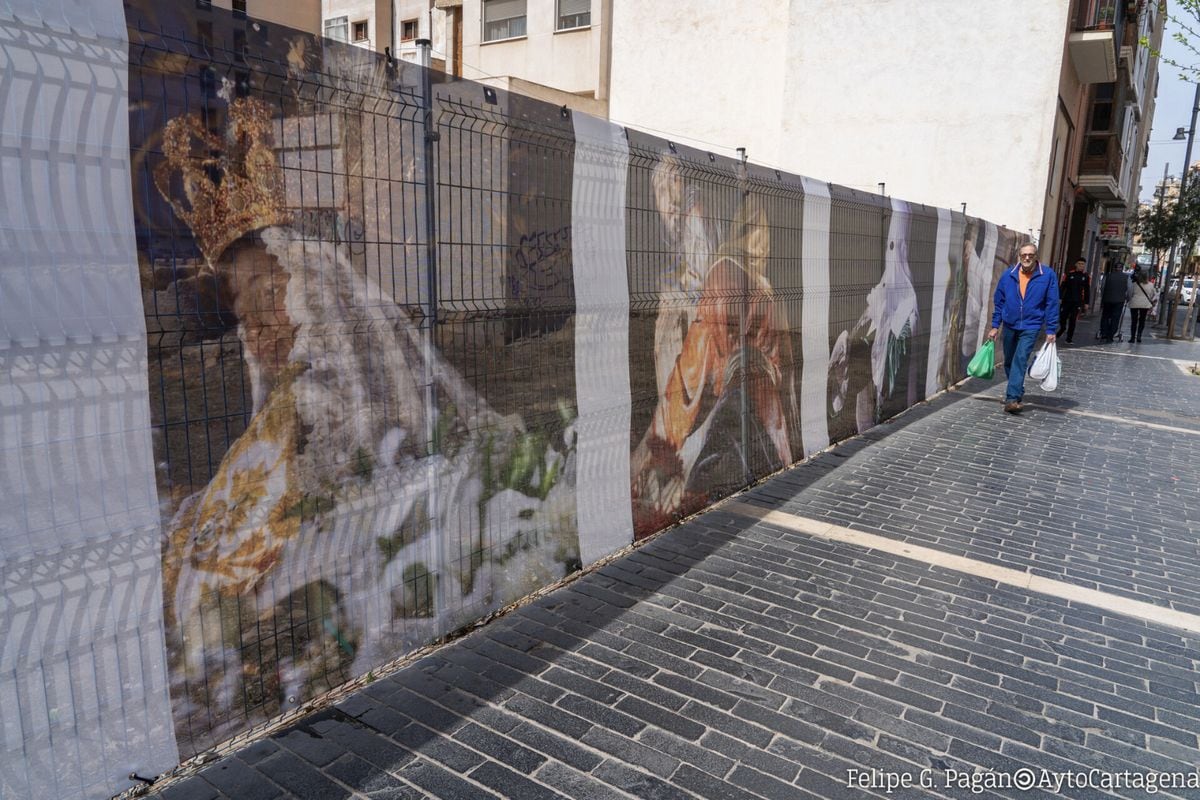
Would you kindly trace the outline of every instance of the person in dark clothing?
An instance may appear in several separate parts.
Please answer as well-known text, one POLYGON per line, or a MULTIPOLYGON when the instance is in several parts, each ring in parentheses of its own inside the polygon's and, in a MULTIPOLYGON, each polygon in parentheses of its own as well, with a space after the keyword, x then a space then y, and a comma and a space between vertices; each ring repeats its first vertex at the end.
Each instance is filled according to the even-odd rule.
POLYGON ((1128 288, 1128 280, 1118 264, 1114 263, 1108 266, 1101 289, 1102 316, 1100 326, 1100 338, 1107 342, 1113 342, 1120 322, 1120 315, 1126 299, 1128 288))
POLYGON ((1086 273, 1086 260, 1079 257, 1074 264, 1074 269, 1063 278, 1060 288, 1060 322, 1056 334, 1061 337, 1066 331, 1066 342, 1072 343, 1077 319, 1079 312, 1087 313, 1091 295, 1090 277, 1086 273))

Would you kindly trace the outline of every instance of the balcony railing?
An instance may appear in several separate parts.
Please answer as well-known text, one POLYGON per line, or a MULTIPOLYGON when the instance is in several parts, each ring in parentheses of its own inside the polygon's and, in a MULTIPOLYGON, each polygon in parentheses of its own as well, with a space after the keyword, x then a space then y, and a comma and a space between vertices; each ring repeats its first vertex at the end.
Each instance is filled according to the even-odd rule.
POLYGON ((1080 174, 1096 175, 1100 173, 1119 180, 1122 158, 1122 151, 1119 138, 1115 133, 1088 134, 1085 138, 1080 167, 1080 174))
POLYGON ((1079 186, 1095 199, 1108 202, 1125 200, 1125 191, 1122 187, 1122 177, 1124 157, 1118 135, 1114 133, 1096 133, 1085 137, 1079 172, 1079 186))

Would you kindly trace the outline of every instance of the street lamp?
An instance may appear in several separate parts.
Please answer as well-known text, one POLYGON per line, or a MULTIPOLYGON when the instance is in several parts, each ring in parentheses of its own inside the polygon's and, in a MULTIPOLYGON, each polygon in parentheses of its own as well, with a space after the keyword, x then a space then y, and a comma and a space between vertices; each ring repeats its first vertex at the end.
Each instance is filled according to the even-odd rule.
MULTIPOLYGON (((1180 181, 1180 200, 1182 200, 1187 184, 1191 163, 1191 156, 1197 124, 1197 114, 1200 110, 1200 83, 1197 83, 1193 105, 1190 127, 1186 129, 1179 127, 1172 140, 1182 140, 1186 137, 1187 143, 1183 168, 1180 181)), ((1160 313, 1160 324, 1166 316, 1166 336, 1169 340, 1173 337, 1174 313, 1175 309, 1169 302, 1169 290, 1171 274, 1178 242, 1173 242, 1163 278, 1160 300, 1160 311, 1165 310, 1167 314, 1160 313), (1165 301, 1167 306, 1163 307, 1165 301)))

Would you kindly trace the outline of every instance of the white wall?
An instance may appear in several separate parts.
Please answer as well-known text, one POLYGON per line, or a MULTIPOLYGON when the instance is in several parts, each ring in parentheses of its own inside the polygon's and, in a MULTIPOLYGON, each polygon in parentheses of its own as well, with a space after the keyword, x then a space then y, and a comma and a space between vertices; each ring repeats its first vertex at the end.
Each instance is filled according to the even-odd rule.
POLYGON ((872 191, 882 180, 893 197, 954 209, 967 201, 968 212, 1022 231, 1040 227, 1050 158, 1068 3, 1043 0, 1007 0, 1003 4, 944 0, 752 0, 735 7, 712 0, 697 0, 681 18, 673 4, 617 3, 614 18, 611 116, 615 120, 736 147, 748 146, 750 160, 872 191))
POLYGON ((779 164, 779 124, 784 92, 784 49, 786 42, 788 12, 786 0, 749 0, 735 5, 717 0, 694 0, 683 14, 675 3, 618 2, 614 4, 610 117, 613 121, 637 127, 677 133, 679 141, 711 142, 725 147, 721 150, 702 144, 698 145, 731 156, 736 147, 746 147, 751 161, 779 164))
POLYGON ((433 59, 442 59, 448 62, 452 60, 453 55, 450 44, 447 39, 447 12, 442 9, 431 9, 429 0, 395 0, 395 32, 394 41, 398 42, 394 50, 395 54, 401 58, 415 63, 419 62, 419 53, 416 44, 416 39, 427 38, 431 40, 433 59), (417 19, 418 29, 417 38, 406 42, 399 41, 402 33, 401 26, 402 21, 417 19))

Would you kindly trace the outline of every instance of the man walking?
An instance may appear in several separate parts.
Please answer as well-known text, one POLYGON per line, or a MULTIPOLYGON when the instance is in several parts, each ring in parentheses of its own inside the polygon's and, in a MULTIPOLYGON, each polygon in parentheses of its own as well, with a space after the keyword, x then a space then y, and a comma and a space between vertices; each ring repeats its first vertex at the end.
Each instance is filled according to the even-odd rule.
POLYGON ((1119 327, 1121 312, 1126 300, 1127 293, 1129 286, 1127 277, 1116 262, 1108 264, 1100 291, 1101 295, 1102 313, 1100 327, 1100 337, 1106 342, 1112 343, 1119 327))
POLYGON ((1067 343, 1072 343, 1078 314, 1087 312, 1091 295, 1090 278, 1086 272, 1086 261, 1081 257, 1074 262, 1074 269, 1064 277, 1060 287, 1061 311, 1059 324, 1056 335, 1061 336, 1065 330, 1067 343))
POLYGON ((1021 246, 1019 253, 1019 263, 1009 268, 1002 274, 995 291, 992 327, 987 336, 987 340, 996 340, 1003 322, 1003 346, 1005 357, 1005 368, 1008 379, 1005 397, 1004 411, 1014 414, 1021 412, 1024 392, 1024 380, 1030 354, 1037 338, 1043 327, 1047 330, 1046 342, 1054 342, 1056 338, 1055 328, 1059 320, 1059 299, 1058 282, 1053 271, 1038 262, 1036 245, 1029 243, 1021 246))

